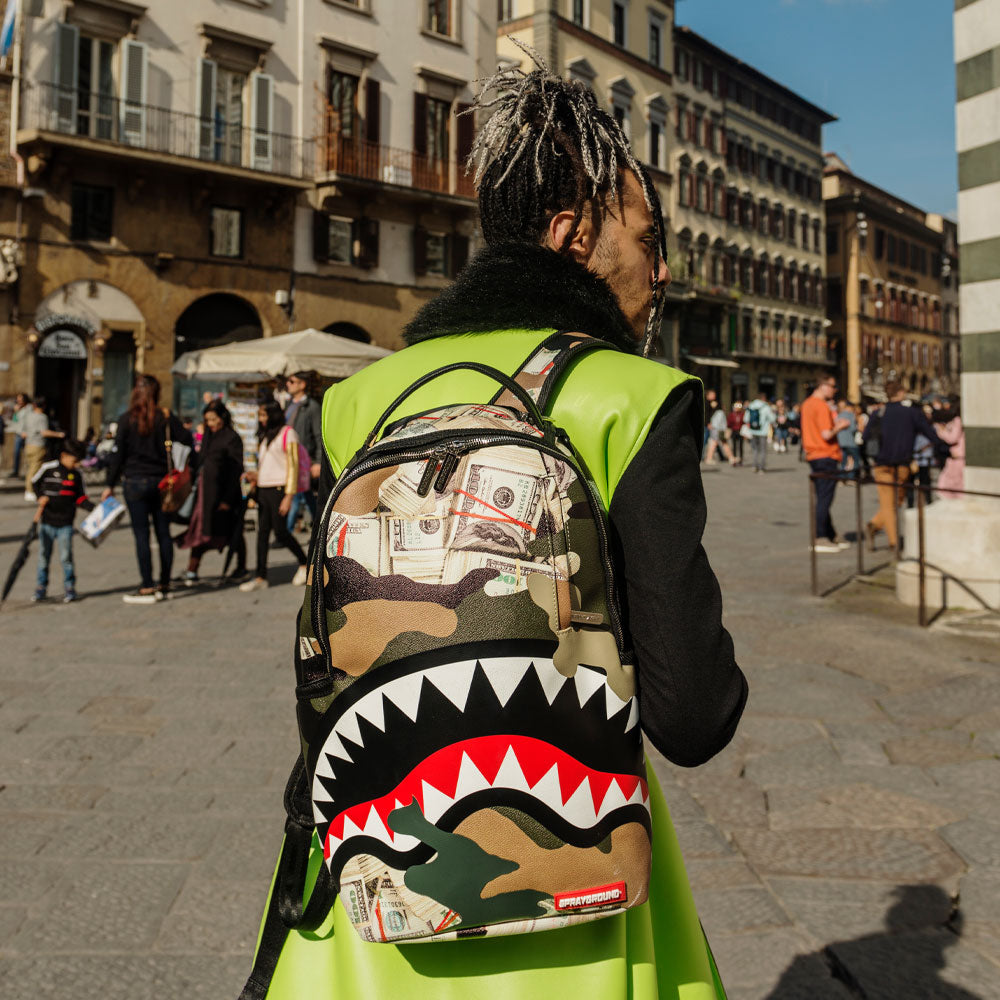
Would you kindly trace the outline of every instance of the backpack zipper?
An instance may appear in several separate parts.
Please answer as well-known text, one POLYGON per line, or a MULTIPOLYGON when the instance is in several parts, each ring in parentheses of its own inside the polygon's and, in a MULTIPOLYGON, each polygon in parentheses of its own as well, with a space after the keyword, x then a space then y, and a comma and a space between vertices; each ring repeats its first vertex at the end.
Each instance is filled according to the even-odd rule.
MULTIPOLYGON (((437 466, 437 458, 442 456, 442 467, 437 481, 447 483, 457 466, 460 455, 475 448, 510 444, 531 447, 569 464, 584 487, 597 527, 606 569, 606 600, 612 627, 620 654, 625 652, 624 636, 616 598, 617 593, 605 514, 595 487, 582 473, 574 458, 538 439, 514 431, 463 435, 458 431, 439 433, 453 441, 447 448, 439 445, 428 454, 426 437, 421 448, 405 448, 398 451, 387 449, 381 455, 370 455, 345 469, 327 501, 320 520, 313 568, 312 621, 314 633, 328 665, 332 669, 332 651, 323 620, 323 596, 322 573, 327 544, 328 523, 333 506, 343 489, 357 478, 384 466, 425 458, 429 462, 420 482, 421 487, 432 478, 437 466)), ((435 482, 436 492, 443 492, 443 487, 439 489, 435 482)))

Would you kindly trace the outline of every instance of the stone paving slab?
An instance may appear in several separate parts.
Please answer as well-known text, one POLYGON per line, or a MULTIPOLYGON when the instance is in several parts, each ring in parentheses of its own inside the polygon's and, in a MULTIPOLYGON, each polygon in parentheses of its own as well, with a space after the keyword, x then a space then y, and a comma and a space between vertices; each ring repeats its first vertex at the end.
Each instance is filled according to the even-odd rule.
MULTIPOLYGON (((705 478, 710 513, 706 545, 723 587, 727 620, 752 688, 747 712, 730 747, 700 769, 678 768, 650 753, 672 813, 699 909, 732 1000, 842 1000, 859 995, 991 1000, 1000 981, 1000 870, 995 840, 1000 826, 1000 657, 994 644, 939 631, 924 632, 879 589, 852 584, 824 601, 809 596, 804 534, 805 478, 794 456, 774 456, 775 476, 753 477, 744 470, 708 469, 705 478)), ((130 534, 123 529, 98 550, 76 546, 82 601, 74 606, 28 604, 33 567, 27 566, 0 618, 0 992, 4 1000, 223 1000, 236 997, 244 978, 282 831, 281 792, 297 749, 289 640, 301 592, 287 585, 293 567, 275 551, 276 586, 261 596, 209 589, 181 593, 167 604, 132 609, 119 601, 135 574, 130 534)), ((16 494, 0 496, 0 538, 19 533, 27 513, 16 494)), ((853 552, 821 561, 824 587, 851 573, 853 552)), ((854 495, 834 501, 843 521, 854 495)), ((0 571, 13 552, 0 543, 0 571)))

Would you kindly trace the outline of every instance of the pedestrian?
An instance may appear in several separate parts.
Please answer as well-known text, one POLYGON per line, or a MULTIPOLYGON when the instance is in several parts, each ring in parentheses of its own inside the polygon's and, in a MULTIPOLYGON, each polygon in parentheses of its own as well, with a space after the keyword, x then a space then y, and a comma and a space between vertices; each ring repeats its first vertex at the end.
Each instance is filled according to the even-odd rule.
POLYGON ((231 545, 237 557, 237 565, 232 574, 233 580, 246 577, 246 548, 242 529, 243 507, 241 484, 243 473, 243 441, 233 429, 230 411, 220 399, 213 399, 204 407, 203 418, 205 432, 197 457, 196 495, 189 525, 178 546, 191 550, 184 578, 184 586, 193 587, 199 583, 198 571, 203 554, 213 549, 220 551, 231 545))
POLYGON ((25 502, 36 502, 36 497, 32 485, 35 476, 46 460, 48 441, 66 437, 61 431, 52 430, 46 410, 47 402, 44 396, 36 396, 31 405, 31 409, 24 414, 20 432, 24 439, 24 459, 26 463, 25 488, 25 502))
POLYGON ((766 390, 761 390, 758 394, 756 399, 749 404, 745 416, 745 425, 749 427, 754 469, 755 474, 764 474, 766 470, 768 437, 775 423, 775 417, 774 412, 768 401, 766 390))
POLYGON ((789 442, 794 447, 800 445, 801 433, 801 408, 799 403, 793 404, 789 413, 789 420, 788 424, 789 434, 789 442))
MULTIPOLYGON (((924 504, 930 504, 933 499, 931 489, 931 470, 935 463, 935 453, 933 443, 923 434, 918 432, 914 439, 913 454, 910 466, 911 479, 906 491, 906 503, 908 509, 912 509, 916 502, 916 492, 918 487, 924 487, 924 504)), ((928 405, 923 411, 930 421, 933 409, 928 405)))
MULTIPOLYGON (((868 548, 873 549, 878 531, 886 531, 891 550, 898 550, 897 511, 905 496, 904 486, 909 478, 916 436, 920 432, 930 441, 936 453, 944 457, 948 454, 948 446, 941 441, 920 407, 904 404, 906 394, 900 382, 891 379, 885 386, 887 401, 877 424, 878 448, 874 458, 873 478, 878 486, 879 510, 866 526, 868 548)), ((865 432, 866 442, 876 434, 875 420, 869 422, 865 432)))
POLYGON ((745 415, 742 401, 737 400, 733 404, 732 409, 727 418, 727 423, 729 434, 729 442, 735 458, 735 463, 738 467, 743 465, 744 449, 744 438, 741 432, 745 415))
MULTIPOLYGON (((610 558, 620 574, 641 702, 638 719, 651 744, 679 765, 694 766, 712 757, 731 740, 747 690, 721 619, 721 593, 701 543, 706 511, 699 466, 706 420, 700 382, 677 370, 634 356, 640 342, 658 332, 663 289, 669 282, 660 209, 653 185, 614 118, 599 105, 591 89, 541 70, 505 69, 483 88, 498 95, 472 152, 484 170, 476 180, 485 248, 407 325, 406 348, 329 389, 324 407, 324 445, 331 462, 319 495, 340 475, 389 403, 421 376, 451 363, 481 361, 512 374, 559 330, 582 331, 618 349, 591 350, 575 361, 552 395, 546 412, 570 437, 597 488, 593 502, 609 521, 615 543, 610 558)), ((418 948, 395 944, 361 945, 351 919, 398 929, 402 904, 386 868, 421 869, 411 859, 372 864, 373 879, 342 894, 320 932, 284 931, 272 902, 253 977, 244 995, 273 999, 332 994, 350 982, 366 997, 533 997, 542 992, 582 1000, 684 996, 721 1000, 724 996, 697 914, 662 794, 651 770, 647 771, 651 813, 652 880, 649 903, 547 932, 492 936, 470 919, 463 938, 418 948)), ((448 858, 419 843, 412 850, 442 860, 443 876, 473 886, 480 872, 514 872, 507 885, 466 896, 470 907, 507 901, 532 889, 552 907, 552 872, 569 846, 547 851, 531 873, 495 856, 512 848, 449 835, 425 823, 428 837, 448 839, 448 858)), ((439 747, 449 732, 422 698, 412 723, 384 697, 384 726, 371 729, 358 713, 365 745, 401 762, 439 747)), ((428 585, 398 578, 397 601, 427 601, 428 626, 459 601, 479 603, 492 572, 477 569, 456 586, 428 585)), ((490 399, 496 390, 482 376, 458 370, 425 386, 414 399, 416 410, 490 399)), ((439 640, 409 633, 391 638, 379 666, 345 682, 376 691, 372 675, 399 677, 406 649, 425 650, 410 659, 431 658, 439 640)), ((372 611, 371 628, 393 637, 380 618, 393 608, 360 564, 345 582, 372 611)), ((555 846, 561 841, 530 814, 511 808, 509 827, 517 844, 555 846)), ((349 743, 354 765, 349 778, 361 801, 382 792, 370 784, 369 757, 349 743)), ((524 684, 495 701, 494 718, 509 717, 500 707, 530 693, 524 684)), ((513 490, 497 486, 494 508, 514 503, 513 490)), ((491 521, 511 522, 502 511, 481 521, 492 538, 491 521)), ((622 900, 624 881, 601 895, 622 900)), ((371 552, 363 540, 351 538, 354 553, 371 552)), ((447 697, 465 707, 466 696, 449 690, 447 697)), ((442 719, 455 718, 442 696, 442 719)), ((471 807, 452 783, 460 808, 471 807)), ((526 792, 522 807, 537 811, 526 792)), ((295 882, 290 899, 303 899, 295 882)))
POLYGON ((787 445, 790 433, 789 424, 789 415, 786 401, 782 399, 777 399, 773 409, 774 417, 773 446, 776 453, 787 453, 787 445))
POLYGON ((25 418, 30 411, 30 399, 23 391, 16 394, 12 417, 8 429, 13 436, 13 463, 12 478, 16 479, 20 477, 21 461, 25 442, 23 428, 25 418))
POLYGON ((160 383, 153 375, 143 374, 137 377, 127 410, 118 420, 114 449, 110 457, 106 487, 102 495, 102 500, 112 495, 114 489, 124 477, 123 496, 129 514, 140 576, 138 589, 122 596, 126 604, 152 604, 169 597, 174 545, 170 536, 168 514, 162 509, 159 485, 168 472, 168 442, 192 446, 192 438, 169 408, 160 408, 160 383), (156 535, 160 559, 159 585, 154 585, 150 541, 150 523, 156 535))
POLYGON ((268 588, 268 551, 272 529, 279 543, 287 548, 297 559, 298 567, 292 581, 295 586, 305 585, 307 574, 307 555, 287 527, 286 519, 297 490, 298 472, 299 439, 294 429, 286 425, 282 408, 277 401, 272 400, 259 406, 258 448, 257 471, 246 473, 247 478, 254 485, 254 497, 258 511, 256 570, 253 578, 241 584, 239 589, 245 593, 268 588))
POLYGON ((313 520, 316 515, 316 497, 314 489, 320 474, 322 450, 321 404, 309 395, 312 372, 300 371, 286 378, 286 387, 291 397, 285 409, 285 422, 293 428, 311 460, 309 489, 296 493, 287 516, 287 526, 290 533, 294 530, 302 506, 307 507, 313 520))
POLYGON ((949 446, 949 451, 937 481, 937 487, 940 497, 952 499, 961 497, 964 486, 965 451, 965 437, 960 412, 960 402, 954 397, 946 408, 936 410, 934 416, 934 426, 941 441, 949 446))
POLYGON ((33 489, 38 498, 39 542, 39 556, 35 591, 32 600, 38 602, 46 600, 49 580, 49 566, 54 546, 57 546, 64 577, 64 603, 71 603, 77 600, 76 579, 72 546, 74 517, 77 509, 94 510, 94 504, 87 498, 82 474, 77 465, 85 454, 81 442, 65 438, 61 443, 59 459, 44 463, 33 478, 33 489))
POLYGON ((862 465, 861 451, 855 439, 858 428, 856 413, 854 407, 849 404, 846 398, 840 398, 837 403, 837 410, 836 414, 838 421, 846 421, 846 425, 837 433, 837 442, 842 453, 840 470, 846 472, 850 472, 853 480, 859 479, 862 465))
POLYGON ((803 448, 812 473, 817 477, 814 482, 816 500, 815 511, 815 551, 824 553, 837 552, 849 546, 839 539, 833 524, 830 510, 835 493, 842 455, 836 436, 848 426, 846 418, 837 418, 830 406, 837 389, 835 377, 825 374, 820 379, 814 391, 803 403, 801 409, 801 423, 803 448))
POLYGON ((711 463, 716 450, 720 451, 731 465, 735 465, 735 457, 725 437, 728 431, 728 425, 726 413, 720 405, 716 402, 709 419, 709 440, 704 460, 706 465, 711 463))

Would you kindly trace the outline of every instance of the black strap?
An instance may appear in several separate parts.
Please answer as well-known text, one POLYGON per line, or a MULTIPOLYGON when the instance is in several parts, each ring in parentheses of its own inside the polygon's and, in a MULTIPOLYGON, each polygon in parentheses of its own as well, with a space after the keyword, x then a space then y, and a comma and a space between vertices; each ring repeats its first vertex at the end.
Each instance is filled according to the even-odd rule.
POLYGON ((314 828, 306 769, 301 753, 295 763, 285 788, 284 803, 286 812, 285 837, 253 967, 238 1000, 265 1000, 279 958, 290 930, 312 931, 317 929, 327 917, 336 898, 334 883, 325 863, 321 863, 315 884, 307 904, 302 905, 314 828))
MULTIPOLYGON (((589 351, 601 349, 618 350, 614 345, 586 334, 569 331, 557 331, 536 346, 512 376, 515 382, 535 398, 538 409, 545 414, 551 397, 569 366, 576 358, 589 351), (524 371, 542 351, 556 352, 556 355, 542 373, 530 374, 524 371)), ((513 405, 513 398, 502 389, 489 401, 493 405, 513 405)))

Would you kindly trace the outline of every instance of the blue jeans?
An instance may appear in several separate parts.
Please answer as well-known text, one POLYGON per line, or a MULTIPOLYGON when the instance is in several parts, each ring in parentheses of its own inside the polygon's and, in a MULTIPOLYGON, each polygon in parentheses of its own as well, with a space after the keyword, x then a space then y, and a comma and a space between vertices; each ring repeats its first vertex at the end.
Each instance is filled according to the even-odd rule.
POLYGON ((13 478, 19 478, 20 474, 21 461, 25 440, 20 434, 15 434, 13 450, 13 478))
POLYGON ((296 493, 293 497, 286 521, 286 525, 289 532, 293 532, 295 523, 302 505, 304 503, 315 520, 316 514, 316 494, 311 490, 296 493))
MULTIPOLYGON (((834 478, 815 479, 816 504, 815 509, 815 533, 817 540, 826 539, 832 541, 838 537, 830 514, 830 508, 834 498, 838 481, 834 478)), ((812 472, 833 475, 837 474, 840 470, 837 461, 831 458, 809 460, 812 472)))
POLYGON ((151 476, 134 476, 126 478, 123 489, 124 500, 128 510, 135 542, 137 560, 140 572, 142 589, 149 590, 153 588, 152 559, 150 544, 150 520, 152 520, 157 539, 160 555, 160 579, 162 587, 169 588, 173 555, 173 544, 170 536, 168 515, 162 510, 158 486, 159 478, 151 476))
POLYGON ((49 565, 54 544, 58 542, 58 551, 63 570, 65 591, 70 592, 75 591, 75 573, 72 549, 73 525, 53 526, 41 522, 39 526, 40 548, 36 583, 39 590, 46 591, 49 580, 49 565))

